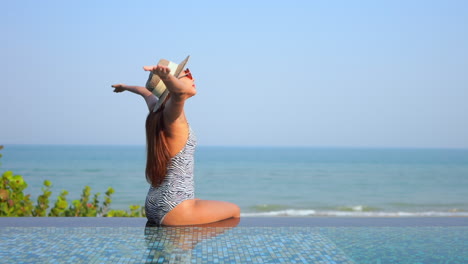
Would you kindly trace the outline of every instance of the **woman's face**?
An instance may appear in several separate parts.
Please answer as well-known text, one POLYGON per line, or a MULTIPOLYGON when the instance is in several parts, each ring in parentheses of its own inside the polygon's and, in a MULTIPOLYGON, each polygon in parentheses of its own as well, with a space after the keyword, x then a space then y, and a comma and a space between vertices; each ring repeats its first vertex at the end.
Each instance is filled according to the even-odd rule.
POLYGON ((195 80, 192 75, 189 69, 188 68, 182 73, 181 73, 179 78, 185 85, 189 85, 194 88, 196 88, 195 81, 195 80))

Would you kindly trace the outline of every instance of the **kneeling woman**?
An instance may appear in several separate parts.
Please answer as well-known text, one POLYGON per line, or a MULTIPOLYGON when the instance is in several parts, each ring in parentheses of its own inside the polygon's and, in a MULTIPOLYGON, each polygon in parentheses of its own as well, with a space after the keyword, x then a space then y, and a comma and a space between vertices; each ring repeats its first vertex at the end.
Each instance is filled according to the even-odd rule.
POLYGON ((188 69, 183 70, 188 60, 188 56, 180 65, 162 59, 157 66, 145 66, 143 70, 151 72, 146 87, 130 86, 123 84, 112 85, 115 92, 129 91, 141 95, 145 100, 150 111, 146 121, 147 152, 146 175, 147 180, 151 185, 146 198, 145 209, 148 220, 156 224, 173 226, 182 225, 191 225, 209 223, 240 216, 240 210, 237 205, 227 202, 195 199, 194 194, 194 152, 196 144, 196 138, 186 118, 184 107, 185 101, 196 94, 196 89, 193 77, 188 69))

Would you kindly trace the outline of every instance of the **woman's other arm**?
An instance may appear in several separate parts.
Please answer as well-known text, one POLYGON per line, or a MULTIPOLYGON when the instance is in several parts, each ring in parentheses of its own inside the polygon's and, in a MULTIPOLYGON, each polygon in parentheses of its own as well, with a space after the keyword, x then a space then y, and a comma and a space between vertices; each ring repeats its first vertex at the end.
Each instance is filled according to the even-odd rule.
POLYGON ((138 86, 131 86, 123 84, 115 84, 111 86, 114 88, 114 93, 119 93, 124 91, 128 91, 142 96, 144 98, 150 112, 151 111, 152 111, 155 105, 158 100, 157 97, 144 87, 138 86))

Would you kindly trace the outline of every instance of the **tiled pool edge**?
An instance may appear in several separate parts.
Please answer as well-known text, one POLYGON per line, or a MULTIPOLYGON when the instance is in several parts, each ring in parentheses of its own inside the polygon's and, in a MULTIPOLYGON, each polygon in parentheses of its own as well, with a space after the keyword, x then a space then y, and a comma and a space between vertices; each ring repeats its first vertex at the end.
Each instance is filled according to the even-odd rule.
POLYGON ((199 263, 319 263, 326 264, 389 263, 465 263, 468 258, 466 247, 468 231, 468 218, 452 217, 389 218, 297 217, 245 217, 239 222, 235 219, 223 221, 225 227, 180 227, 174 228, 146 227, 146 218, 38 218, 0 218, 0 259, 6 263, 199 263), (234 222, 239 224, 226 227, 234 222))
MULTIPOLYGON (((443 227, 456 226, 468 226, 468 217, 242 217, 237 226, 244 227, 410 227, 439 226, 443 227)), ((141 227, 146 225, 146 218, 128 218, 118 217, 114 218, 96 217, 0 217, 0 227, 141 227)))

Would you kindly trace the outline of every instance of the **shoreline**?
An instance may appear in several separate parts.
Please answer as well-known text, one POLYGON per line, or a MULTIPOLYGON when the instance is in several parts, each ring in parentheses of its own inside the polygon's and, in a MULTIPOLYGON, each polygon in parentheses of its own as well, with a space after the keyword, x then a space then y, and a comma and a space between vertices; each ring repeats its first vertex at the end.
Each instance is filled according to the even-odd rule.
POLYGON ((285 210, 272 211, 262 212, 249 212, 241 213, 241 216, 246 217, 378 217, 376 218, 385 217, 468 217, 468 212, 464 211, 417 211, 413 212, 409 211, 362 211, 342 210, 344 211, 332 210, 329 211, 325 210, 303 209, 287 209, 285 210))
MULTIPOLYGON (((238 227, 422 227, 426 226, 439 227, 468 227, 468 217, 281 217, 241 217, 239 222, 238 227)), ((147 220, 146 218, 112 217, 0 217, 0 228, 15 227, 72 227, 145 227, 147 220)))

